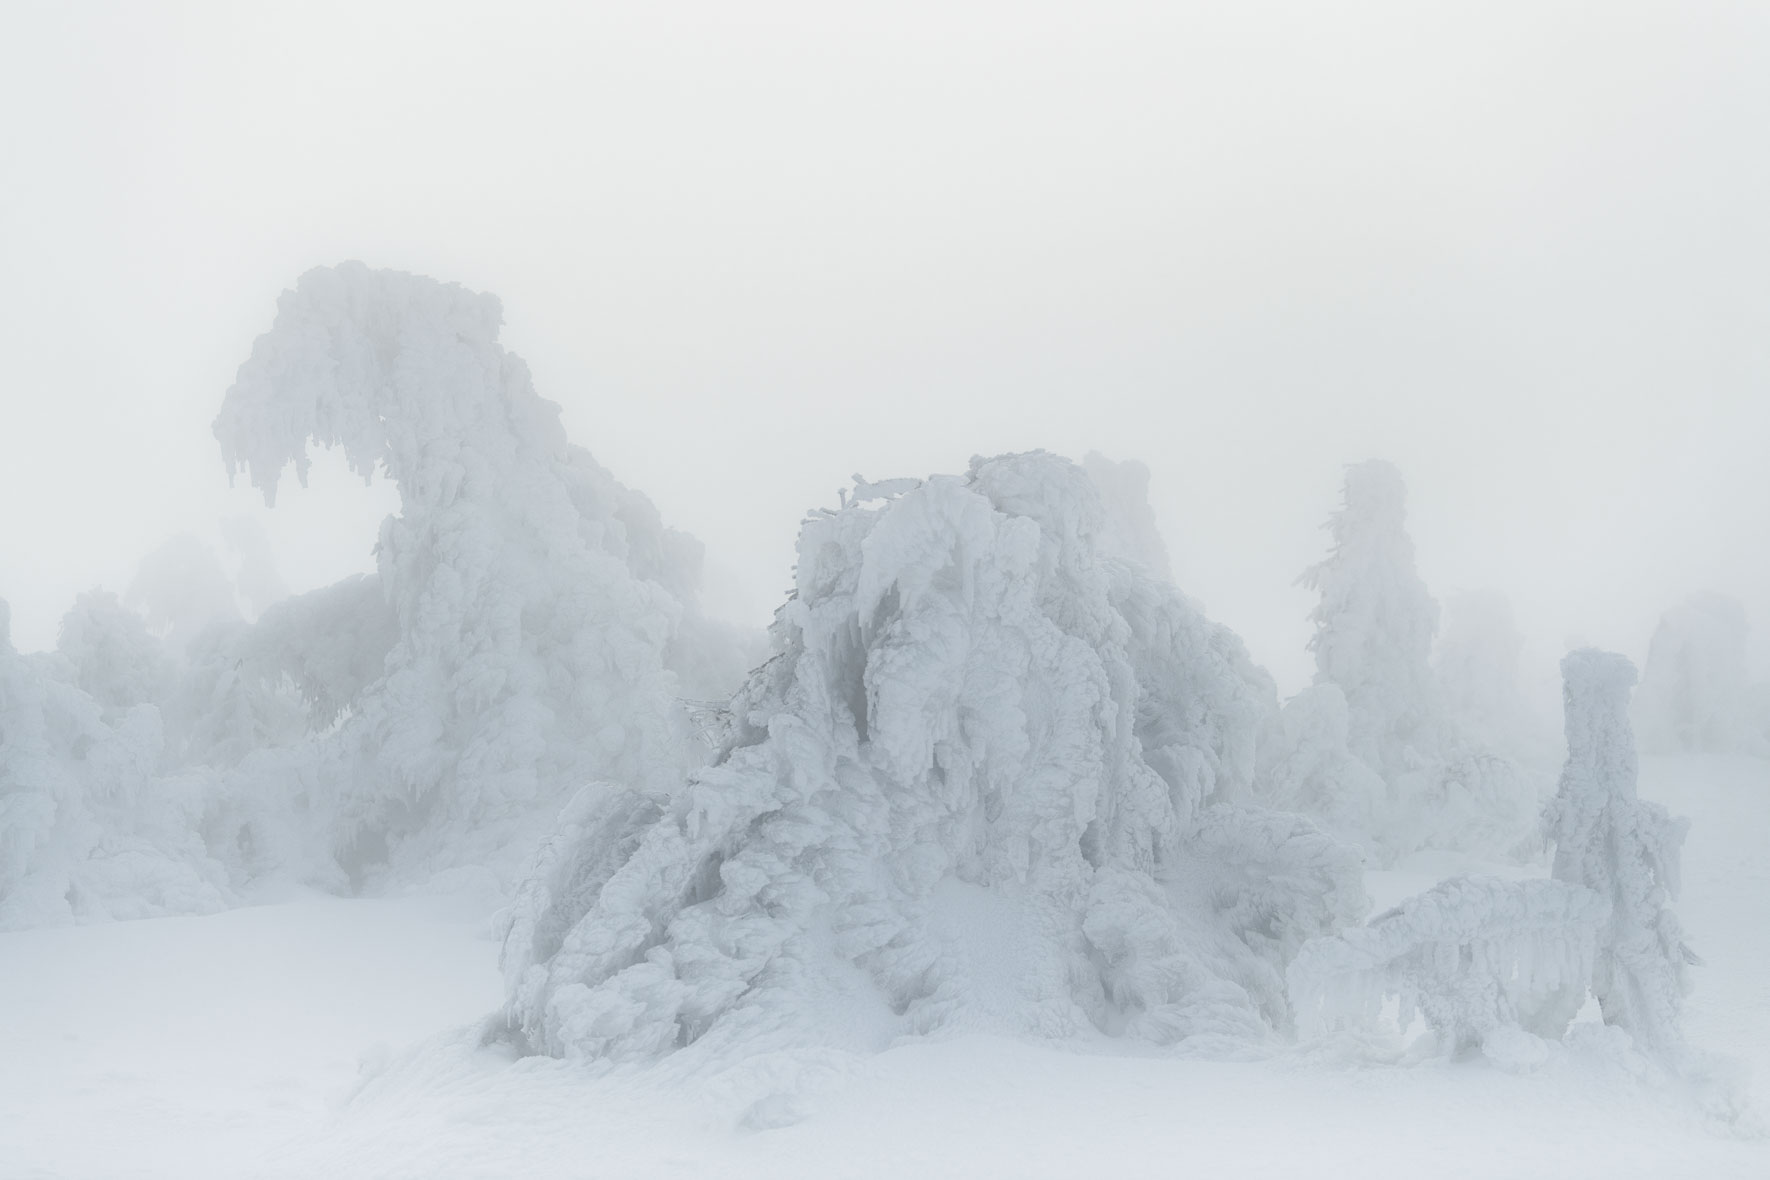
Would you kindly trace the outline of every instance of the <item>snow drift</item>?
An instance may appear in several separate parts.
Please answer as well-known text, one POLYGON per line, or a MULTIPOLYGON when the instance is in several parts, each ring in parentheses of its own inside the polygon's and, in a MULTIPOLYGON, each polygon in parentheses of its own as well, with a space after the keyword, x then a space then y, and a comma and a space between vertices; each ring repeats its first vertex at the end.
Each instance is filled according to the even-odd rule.
POLYGON ((1260 1042, 1288 1022, 1284 968, 1302 941, 1357 919, 1365 907, 1358 855, 1302 819, 1250 804, 1263 748, 1283 739, 1274 692, 1239 642, 1123 553, 1093 483, 1071 462, 1037 453, 974 461, 968 474, 869 486, 803 524, 794 594, 776 615, 773 657, 733 699, 731 733, 713 765, 677 782, 582 794, 542 849, 507 919, 508 1028, 532 1050, 571 1057, 642 1059, 687 1046, 825 1044, 875 1049, 902 1035, 974 1027, 1058 1037, 1092 1030, 1219 1050, 1260 1042))

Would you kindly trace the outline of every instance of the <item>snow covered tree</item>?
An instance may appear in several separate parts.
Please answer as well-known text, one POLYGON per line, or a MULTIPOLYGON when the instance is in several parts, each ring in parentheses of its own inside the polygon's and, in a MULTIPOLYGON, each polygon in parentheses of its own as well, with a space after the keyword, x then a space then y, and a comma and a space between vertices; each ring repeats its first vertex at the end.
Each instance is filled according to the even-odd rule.
POLYGON ((695 606, 701 548, 692 538, 664 527, 655 508, 565 438, 558 407, 535 394, 526 366, 497 342, 501 313, 497 298, 425 278, 351 264, 311 271, 280 299, 274 327, 256 342, 214 424, 230 474, 244 469, 272 504, 286 465, 305 479, 310 445, 340 446, 354 471, 395 481, 401 508, 380 529, 375 587, 343 587, 266 611, 267 630, 316 716, 337 717, 337 724, 275 759, 255 758, 253 789, 283 794, 293 807, 331 826, 341 862, 353 874, 388 858, 418 872, 460 865, 502 865, 531 846, 534 833, 582 783, 596 779, 661 790, 706 756, 677 696, 714 697, 739 681, 748 651, 741 638, 702 619, 695 606))
MULTIPOLYGON (((1430 662, 1439 609, 1415 569, 1413 545, 1405 529, 1405 489, 1399 472, 1388 462, 1370 460, 1348 468, 1341 507, 1327 522, 1334 544, 1327 559, 1305 572, 1301 582, 1319 592, 1310 647, 1316 658, 1315 688, 1336 687, 1344 700, 1346 741, 1351 752, 1375 774, 1374 779, 1341 766, 1330 775, 1338 791, 1369 791, 1381 780, 1381 798, 1332 797, 1316 801, 1325 821, 1336 826, 1350 817, 1367 816, 1375 825, 1360 840, 1368 853, 1384 863, 1422 848, 1449 848, 1500 856, 1524 851, 1533 837, 1541 792, 1516 765, 1466 737, 1446 715, 1430 662)), ((1336 727, 1338 703, 1314 697, 1304 704, 1293 728, 1316 741, 1336 727)), ((1334 754, 1302 750, 1292 762, 1333 761, 1334 754)))
POLYGON ((171 651, 180 655, 206 628, 240 621, 241 617, 233 585, 212 548, 198 537, 185 533, 171 537, 143 558, 123 599, 128 605, 144 612, 147 626, 163 637, 171 651))
POLYGON ((238 557, 239 567, 234 580, 238 596, 247 604, 254 616, 262 615, 267 608, 288 596, 288 588, 279 571, 270 540, 262 525, 252 516, 238 516, 221 521, 222 535, 229 548, 238 557))
POLYGON ((1526 703, 1520 684, 1520 658, 1524 645, 1509 599, 1499 591, 1487 590, 1454 595, 1449 601, 1433 664, 1441 703, 1449 719, 1474 743, 1532 767, 1551 765, 1558 757, 1558 746, 1547 726, 1538 720, 1526 703))
POLYGON ((1317 661, 1316 682, 1338 685, 1347 701, 1350 747, 1370 768, 1391 779, 1413 766, 1413 750, 1437 744, 1435 689, 1429 663, 1440 610, 1415 570, 1413 544, 1405 529, 1405 487, 1398 469, 1383 460, 1368 460, 1347 469, 1342 505, 1327 522, 1333 546, 1328 558, 1305 572, 1301 582, 1321 596, 1310 617, 1316 629, 1309 646, 1317 661))
POLYGON ((95 699, 110 721, 136 705, 163 703, 171 694, 177 677, 177 665, 168 649, 150 633, 141 616, 123 607, 114 594, 99 589, 80 595, 61 621, 57 652, 68 662, 72 682, 83 692, 95 699))
POLYGON ((1737 600, 1708 591, 1692 597, 1663 614, 1652 641, 1634 708, 1643 748, 1655 752, 1707 752, 1756 751, 1758 744, 1751 724, 1746 657, 1748 626, 1744 609, 1737 600))
POLYGON ((904 1034, 979 1027, 1059 1037, 1090 1029, 1219 1051, 1269 1037, 1288 1022, 1283 970, 1301 942, 1356 919, 1364 907, 1358 856, 1301 818, 1248 805, 1262 746, 1280 726, 1271 682, 1249 663, 1241 642, 1136 563, 1116 557, 1097 488, 1075 464, 1040 453, 974 461, 967 475, 862 487, 837 510, 812 514, 800 533, 795 589, 772 628, 774 655, 734 698, 732 731, 714 764, 680 781, 581 796, 542 847, 509 915, 504 948, 509 1027, 531 1049, 571 1057, 641 1059, 693 1044, 698 1052, 811 1042, 875 1049, 904 1034))
POLYGON ((160 775, 161 724, 155 705, 124 700, 151 688, 153 668, 130 628, 113 611, 114 600, 85 596, 62 633, 70 652, 52 657, 21 656, 10 644, 8 607, 0 599, 0 930, 89 918, 203 912, 221 908, 229 894, 221 867, 207 855, 199 833, 215 784, 199 775, 160 775), (108 697, 105 704, 80 688, 81 677, 108 697))
MULTIPOLYGON (((1349 711, 1345 696, 1336 684, 1313 684, 1285 702, 1282 711, 1283 741, 1275 744, 1259 783, 1262 801, 1272 807, 1307 814, 1329 831, 1349 843, 1369 848, 1375 833, 1384 833, 1389 825, 1389 791, 1382 777, 1351 752, 1349 741, 1349 711)), ((1374 848, 1381 860, 1387 854, 1374 848)))
POLYGON ((1097 487, 1117 549, 1126 558, 1139 563, 1160 580, 1171 581, 1173 577, 1169 554, 1148 499, 1149 467, 1137 460, 1113 461, 1093 451, 1084 456, 1082 466, 1097 487))
POLYGON ((1676 1056, 1683 1046, 1679 1023, 1682 1000, 1689 987, 1686 965, 1697 961, 1685 945, 1681 928, 1670 905, 1679 889, 1680 849, 1688 823, 1672 819, 1660 805, 1637 798, 1637 756, 1627 708, 1636 670, 1625 657, 1585 648, 1569 654, 1562 663, 1568 756, 1556 795, 1545 818, 1546 831, 1555 844, 1553 878, 1588 887, 1610 902, 1610 914, 1600 933, 1592 984, 1607 1023, 1625 1028, 1642 1047, 1664 1056, 1676 1056))

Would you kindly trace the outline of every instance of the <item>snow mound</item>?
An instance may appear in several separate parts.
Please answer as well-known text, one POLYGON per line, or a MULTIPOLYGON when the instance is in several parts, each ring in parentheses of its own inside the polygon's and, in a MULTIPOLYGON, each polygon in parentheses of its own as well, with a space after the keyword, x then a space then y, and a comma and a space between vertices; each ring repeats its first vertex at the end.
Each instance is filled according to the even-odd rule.
POLYGON ((294 845, 272 828, 279 805, 332 846, 333 876, 356 878, 384 863, 417 873, 470 865, 512 869, 572 792, 593 779, 664 791, 707 755, 679 697, 716 697, 739 682, 749 653, 741 638, 702 619, 695 605, 701 558, 700 543, 663 525, 654 506, 566 440, 558 406, 536 395, 525 364, 498 344, 499 300, 419 276, 348 264, 311 271, 280 298, 274 327, 256 341, 214 423, 230 473, 244 470, 272 504, 286 465, 305 480, 311 444, 339 447, 365 479, 379 471, 398 485, 401 508, 380 527, 375 583, 347 583, 268 610, 254 649, 300 688, 318 728, 293 746, 257 751, 240 763, 241 817, 242 872, 285 870, 294 845))
POLYGON ((643 1059, 684 1047, 823 1045, 875 1050, 902 1036, 967 1028, 1060 1038, 1095 1031, 1224 1051, 1261 1042, 1288 1022, 1284 968, 1301 943, 1357 919, 1365 907, 1358 855, 1302 819, 1249 805, 1263 744, 1280 732, 1275 694, 1236 638, 1117 550, 1098 491, 1080 467, 1045 453, 974 461, 967 475, 878 485, 804 522, 794 590, 771 629, 775 655, 734 698, 731 733, 714 764, 673 785, 587 792, 567 809, 509 912, 504 943, 508 1026, 532 1050, 574 1058, 643 1059))

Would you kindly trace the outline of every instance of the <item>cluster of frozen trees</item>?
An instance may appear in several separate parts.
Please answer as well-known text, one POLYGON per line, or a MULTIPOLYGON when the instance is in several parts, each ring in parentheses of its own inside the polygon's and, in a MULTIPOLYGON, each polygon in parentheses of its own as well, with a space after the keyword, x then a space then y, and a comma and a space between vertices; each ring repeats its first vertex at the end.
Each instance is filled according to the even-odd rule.
POLYGON ((1290 966, 1291 991, 1302 1031, 1379 1026, 1387 1001, 1398 1000, 1397 1023, 1404 1030, 1417 1014, 1450 1051, 1481 1049, 1505 1064, 1524 1064, 1542 1058, 1541 1041, 1560 1038, 1590 993, 1597 998, 1606 1023, 1626 1030, 1640 1047, 1673 1066, 1685 1059, 1679 1012, 1689 985, 1685 967, 1694 961, 1671 905, 1679 888, 1679 855, 1686 825, 1636 794, 1636 750, 1627 712, 1635 668, 1621 655, 1587 649, 1569 654, 1562 663, 1568 754, 1557 791, 1543 817, 1544 833, 1555 845, 1551 878, 1507 881, 1485 876, 1453 878, 1356 928, 1306 943, 1290 966))
POLYGON ((1536 819, 1547 793, 1547 777, 1516 756, 1536 752, 1517 683, 1518 640, 1503 601, 1481 600, 1459 612, 1435 668, 1432 660, 1440 610, 1415 569, 1413 545, 1405 527, 1405 487, 1396 468, 1374 459, 1348 469, 1341 507, 1328 522, 1333 546, 1327 559, 1305 572, 1303 583, 1319 593, 1310 645, 1318 667, 1313 685, 1287 702, 1284 717, 1292 748, 1292 772, 1278 777, 1283 804, 1305 811, 1382 864, 1426 848, 1459 850, 1494 857, 1529 856, 1535 849, 1536 819))
POLYGON ((225 460, 273 500, 286 466, 305 476, 310 445, 339 446, 357 471, 394 480, 402 501, 376 543, 377 572, 281 602, 274 568, 247 536, 237 590, 264 610, 254 624, 243 621, 232 584, 200 543, 182 540, 150 556, 128 595, 139 613, 100 593, 82 598, 63 623, 61 651, 40 659, 6 650, 0 757, 0 913, 15 926, 75 916, 213 908, 250 880, 282 874, 342 889, 387 872, 412 877, 465 868, 511 874, 562 804, 590 780, 668 786, 708 755, 682 701, 728 693, 751 661, 755 642, 703 618, 696 605, 701 548, 564 437, 557 407, 534 394, 525 366, 497 343, 497 300, 417 277, 351 265, 311 272, 281 298, 275 326, 255 344, 215 423, 225 460))
MULTIPOLYGON (((204 553, 175 545, 146 564, 126 603, 94 592, 68 613, 57 652, 22 656, 0 637, 0 925, 218 908, 258 879, 291 877, 342 890, 449 874, 487 874, 510 891, 503 945, 509 1035, 535 1051, 602 1059, 646 1058, 689 1046, 882 1045, 901 1035, 974 1027, 1061 1037, 1089 1030, 1216 1052, 1381 1021, 1389 998, 1422 1015, 1448 1049, 1525 1045, 1559 1034, 1588 991, 1645 1045, 1673 1046, 1686 952, 1670 909, 1681 828, 1635 797, 1625 664, 1579 652, 1565 664, 1569 758, 1555 795, 1533 769, 1552 756, 1517 694, 1518 639, 1503 601, 1467 599, 1438 636, 1438 608, 1415 571, 1400 474, 1380 461, 1350 468, 1328 558, 1305 575, 1315 591, 1316 683, 1284 704, 1237 638, 1174 588, 1141 465, 1036 453, 975 460, 964 475, 862 482, 802 525, 793 590, 763 642, 709 622, 696 605, 701 549, 575 445, 498 336, 498 301, 429 279, 349 265, 304 275, 229 389, 215 428, 226 462, 273 501, 289 466, 304 478, 312 446, 339 446, 357 472, 394 481, 401 508, 380 527, 375 573, 288 598, 261 543, 243 535, 231 583, 204 553), (1555 845, 1551 880, 1457 879, 1365 923, 1364 870, 1427 848, 1539 861, 1555 845)), ((1736 627, 1709 610, 1656 639, 1641 702, 1686 746, 1734 733, 1736 627)))

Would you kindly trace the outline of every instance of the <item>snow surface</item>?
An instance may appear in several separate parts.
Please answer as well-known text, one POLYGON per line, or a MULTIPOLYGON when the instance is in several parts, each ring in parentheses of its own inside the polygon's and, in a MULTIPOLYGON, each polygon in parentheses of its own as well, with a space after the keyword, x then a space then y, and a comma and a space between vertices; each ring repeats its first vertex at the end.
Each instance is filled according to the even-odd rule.
MULTIPOLYGON (((479 1048, 484 1017, 503 1001, 489 894, 348 900, 303 895, 219 914, 0 933, 0 1175, 11 1177, 522 1177, 1169 1176, 1190 1172, 1233 1177, 1760 1177, 1770 1173, 1770 1150, 1754 1117, 1728 1127, 1704 1118, 1692 1095, 1648 1071, 1589 1020, 1534 1073, 1507 1073, 1480 1058, 1363 1065, 1331 1043, 1246 1063, 1184 1059, 1095 1039, 1051 1045, 980 1033, 912 1042, 869 1056, 826 1050, 764 1055, 721 1073, 692 1073, 665 1063, 596 1073, 576 1063, 479 1048)), ((1683 1021, 1691 1043, 1730 1055, 1761 1079, 1770 1074, 1770 930, 1761 913, 1770 880, 1770 761, 1734 755, 1643 759, 1641 794, 1691 818, 1679 915, 1690 943, 1704 956, 1683 1021)), ((1447 874, 1476 868, 1519 876, 1443 851, 1370 876, 1371 891, 1384 906, 1447 874)), ((962 921, 967 897, 945 910, 962 921)))

